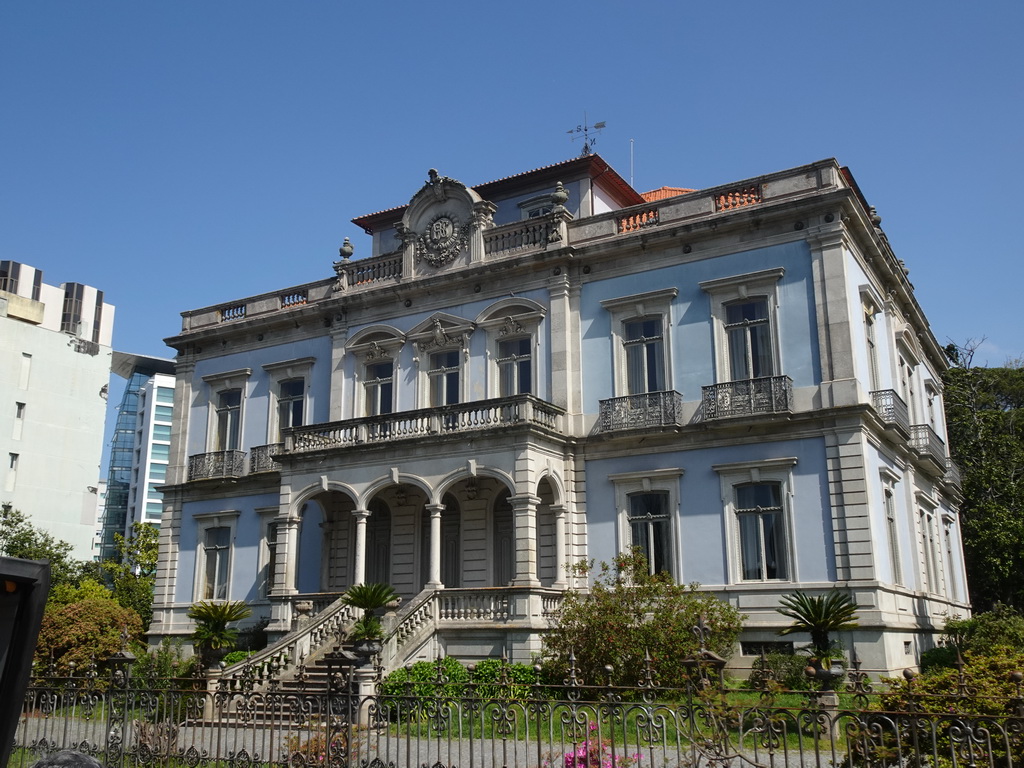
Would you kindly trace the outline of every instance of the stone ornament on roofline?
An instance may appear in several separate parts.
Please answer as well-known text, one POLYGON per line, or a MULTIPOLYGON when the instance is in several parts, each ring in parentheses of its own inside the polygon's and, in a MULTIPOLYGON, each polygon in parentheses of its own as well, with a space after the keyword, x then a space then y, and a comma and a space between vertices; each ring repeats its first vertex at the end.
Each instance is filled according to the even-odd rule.
POLYGON ((416 239, 416 257, 436 267, 445 265, 455 260, 464 248, 468 247, 470 228, 468 224, 462 225, 456 213, 444 212, 432 217, 425 232, 416 239))

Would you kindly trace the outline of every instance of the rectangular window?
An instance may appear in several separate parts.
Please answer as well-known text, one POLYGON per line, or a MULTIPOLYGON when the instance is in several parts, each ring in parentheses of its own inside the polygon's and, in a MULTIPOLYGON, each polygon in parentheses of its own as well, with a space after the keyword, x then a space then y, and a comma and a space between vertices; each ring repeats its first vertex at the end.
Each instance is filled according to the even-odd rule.
POLYGON ((159 421, 171 421, 173 417, 173 407, 164 405, 156 405, 154 411, 154 418, 159 421))
POLYGON ((669 497, 668 492, 654 492, 629 494, 629 504, 628 521, 632 546, 640 548, 647 560, 650 573, 671 572, 671 551, 669 497))
POLYGON ((174 389, 169 387, 157 387, 156 394, 156 402, 160 403, 171 404, 173 405, 174 399, 174 389))
POLYGON ((14 490, 16 485, 17 473, 20 458, 18 453, 9 453, 8 468, 5 480, 5 491, 9 492, 14 490))
POLYGON ((866 308, 864 316, 864 323, 868 357, 870 385, 871 390, 878 390, 880 387, 880 380, 878 366, 878 356, 875 329, 874 313, 866 308))
POLYGON ((19 377, 19 388, 26 391, 29 387, 32 359, 32 355, 28 353, 22 353, 22 359, 19 377))
POLYGON ((893 582, 898 585, 903 584, 898 534, 894 496, 892 488, 886 487, 884 491, 884 504, 889 551, 891 563, 893 582))
POLYGON ((12 439, 18 440, 22 439, 26 406, 25 403, 19 402, 15 402, 15 418, 12 431, 12 439))
POLYGON ((170 441, 171 437, 171 425, 154 424, 152 431, 152 440, 170 441))
POLYGON ((435 353, 430 355, 430 367, 427 373, 430 387, 430 399, 429 406, 434 407, 456 404, 460 403, 460 384, 461 350, 456 350, 435 353))
POLYGON ((288 428, 302 426, 304 422, 305 381, 302 377, 281 381, 279 385, 278 408, 278 441, 283 440, 283 430, 288 428))
POLYGON ((15 418, 20 420, 24 418, 25 412, 25 403, 19 402, 15 402, 15 418))
POLYGON ((223 391, 218 394, 216 415, 217 419, 216 432, 216 444, 215 449, 219 451, 235 450, 239 449, 240 441, 241 389, 223 391))
POLYGON ((931 511, 921 510, 919 515, 920 519, 922 557, 924 568, 925 591, 936 594, 940 593, 940 587, 938 559, 938 548, 937 535, 935 529, 935 516, 931 511))
POLYGON ((366 395, 366 414, 370 416, 384 415, 392 413, 394 408, 394 388, 393 384, 394 370, 394 364, 391 360, 367 364, 366 369, 365 391, 366 395))
POLYGON ((741 578, 748 581, 759 580, 784 580, 788 578, 788 558, 781 488, 778 483, 750 483, 735 486, 736 513, 739 530, 739 543, 741 566, 741 578))
POLYGON ((161 481, 166 479, 167 471, 167 464, 151 463, 149 467, 149 477, 154 480, 161 481))
POLYGON ((151 458, 165 461, 169 459, 169 450, 170 446, 166 444, 153 443, 151 447, 151 458))
POLYGON ((947 592, 954 601, 959 600, 959 592, 953 567, 954 557, 954 553, 952 527, 952 522, 947 520, 943 526, 944 530, 945 557, 946 559, 947 592))
POLYGON ((228 586, 230 544, 231 528, 224 526, 205 528, 203 545, 204 565, 204 579, 202 593, 202 600, 227 600, 228 586))
POLYGON ((65 294, 62 311, 61 324, 61 331, 78 335, 82 332, 82 307, 84 295, 84 286, 76 283, 66 283, 65 288, 65 294))
POLYGON ((767 299, 761 298, 738 301, 726 305, 725 329, 727 333, 730 374, 733 381, 765 377, 774 375, 772 359, 772 344, 767 299))
POLYGON ((279 523, 275 522, 267 523, 266 530, 266 549, 267 557, 264 574, 262 593, 264 597, 268 596, 273 590, 275 583, 275 574, 277 565, 278 553, 278 539, 279 523))
POLYGON ((665 373, 663 325, 661 316, 656 316, 626 321, 623 325, 627 383, 627 394, 641 394, 665 390, 665 373))
POLYGON ((519 394, 527 394, 532 393, 532 341, 530 337, 517 339, 503 340, 498 342, 499 396, 508 397, 519 394))
POLYGON ((0 263, 0 291, 5 291, 17 295, 21 264, 10 260, 2 260, 0 263))
POLYGON ((158 519, 162 516, 162 504, 159 502, 147 502, 146 507, 146 517, 158 519))

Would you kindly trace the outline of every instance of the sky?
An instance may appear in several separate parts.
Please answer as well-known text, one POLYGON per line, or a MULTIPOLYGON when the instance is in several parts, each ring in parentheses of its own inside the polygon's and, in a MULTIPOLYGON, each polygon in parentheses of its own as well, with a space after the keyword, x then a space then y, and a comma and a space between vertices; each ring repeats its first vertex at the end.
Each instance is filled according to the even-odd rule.
POLYGON ((330 277, 342 238, 351 237, 358 257, 370 255, 370 241, 350 218, 406 203, 432 167, 471 186, 573 157, 583 148, 568 132, 580 123, 604 121, 594 148, 640 191, 662 186, 709 187, 834 157, 851 169, 909 274, 939 343, 981 341, 975 363, 998 365, 1024 354, 1020 309, 1024 254, 1016 229, 1024 164, 1024 65, 1019 42, 1024 31, 1024 2, 827 2, 531 2, 344 2, 340 0, 5 0, 0 3, 0 256, 43 269, 46 283, 80 282, 99 287, 115 308, 114 349, 171 358, 162 340, 180 330, 180 312, 330 277))

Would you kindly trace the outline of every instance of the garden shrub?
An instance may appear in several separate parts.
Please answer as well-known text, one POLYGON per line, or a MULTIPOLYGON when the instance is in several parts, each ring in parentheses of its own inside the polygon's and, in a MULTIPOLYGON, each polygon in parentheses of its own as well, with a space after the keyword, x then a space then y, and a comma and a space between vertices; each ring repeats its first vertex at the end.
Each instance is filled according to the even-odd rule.
POLYGON ((45 612, 40 630, 36 651, 36 661, 45 667, 52 657, 58 675, 81 674, 93 661, 100 663, 125 646, 125 638, 135 639, 142 633, 142 623, 138 614, 129 609, 124 608, 111 598, 88 598, 80 602, 62 606, 45 612))
MULTIPOLYGON (((657 684, 664 687, 683 687, 688 673, 684 660, 697 654, 701 644, 692 630, 702 618, 709 632, 704 648, 726 659, 732 655, 744 618, 735 608, 693 585, 676 585, 667 573, 650 574, 646 560, 638 550, 619 555, 611 565, 603 563, 598 567, 589 593, 568 592, 563 602, 554 627, 545 635, 542 662, 545 680, 560 684, 568 676, 570 652, 575 655, 578 678, 586 685, 603 685, 610 681, 604 665, 613 665, 610 683, 620 686, 635 686, 644 679, 645 651, 649 653, 657 684)), ((578 575, 591 575, 593 562, 576 567, 578 575)))
POLYGON ((237 650, 227 653, 221 660, 225 666, 231 666, 245 660, 257 652, 255 651, 237 650))
POLYGON ((808 656, 789 653, 772 652, 757 658, 752 665, 752 669, 748 682, 750 686, 756 688, 763 684, 765 677, 764 672, 769 669, 772 673, 771 677, 783 690, 804 691, 808 690, 810 681, 805 672, 808 662, 808 656))
POLYGON ((416 699, 443 698, 459 698, 465 695, 465 685, 469 678, 469 672, 459 661, 451 657, 445 657, 436 661, 423 661, 395 670, 386 676, 381 685, 381 691, 384 696, 404 697, 410 696, 416 699), (444 682, 437 683, 439 668, 444 682))
POLYGON ((474 695, 478 698, 486 700, 525 700, 531 698, 538 678, 537 671, 531 666, 519 663, 509 663, 501 659, 484 659, 476 664, 471 676, 474 684, 474 695))
POLYGON ((132 667, 132 677, 137 685, 148 688, 159 689, 176 686, 174 681, 195 677, 201 670, 198 656, 191 655, 186 656, 182 649, 180 641, 174 641, 165 637, 159 646, 150 650, 140 650, 132 667))

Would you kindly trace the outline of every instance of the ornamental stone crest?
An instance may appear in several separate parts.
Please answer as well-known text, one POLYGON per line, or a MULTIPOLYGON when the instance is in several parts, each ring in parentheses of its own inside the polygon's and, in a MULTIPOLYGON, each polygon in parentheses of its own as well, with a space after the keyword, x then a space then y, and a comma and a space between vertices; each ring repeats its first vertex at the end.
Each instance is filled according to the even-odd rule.
POLYGON ((459 217, 451 212, 444 212, 434 216, 429 222, 424 232, 416 240, 416 257, 436 267, 445 265, 455 260, 463 249, 468 247, 470 224, 461 224, 459 217))

